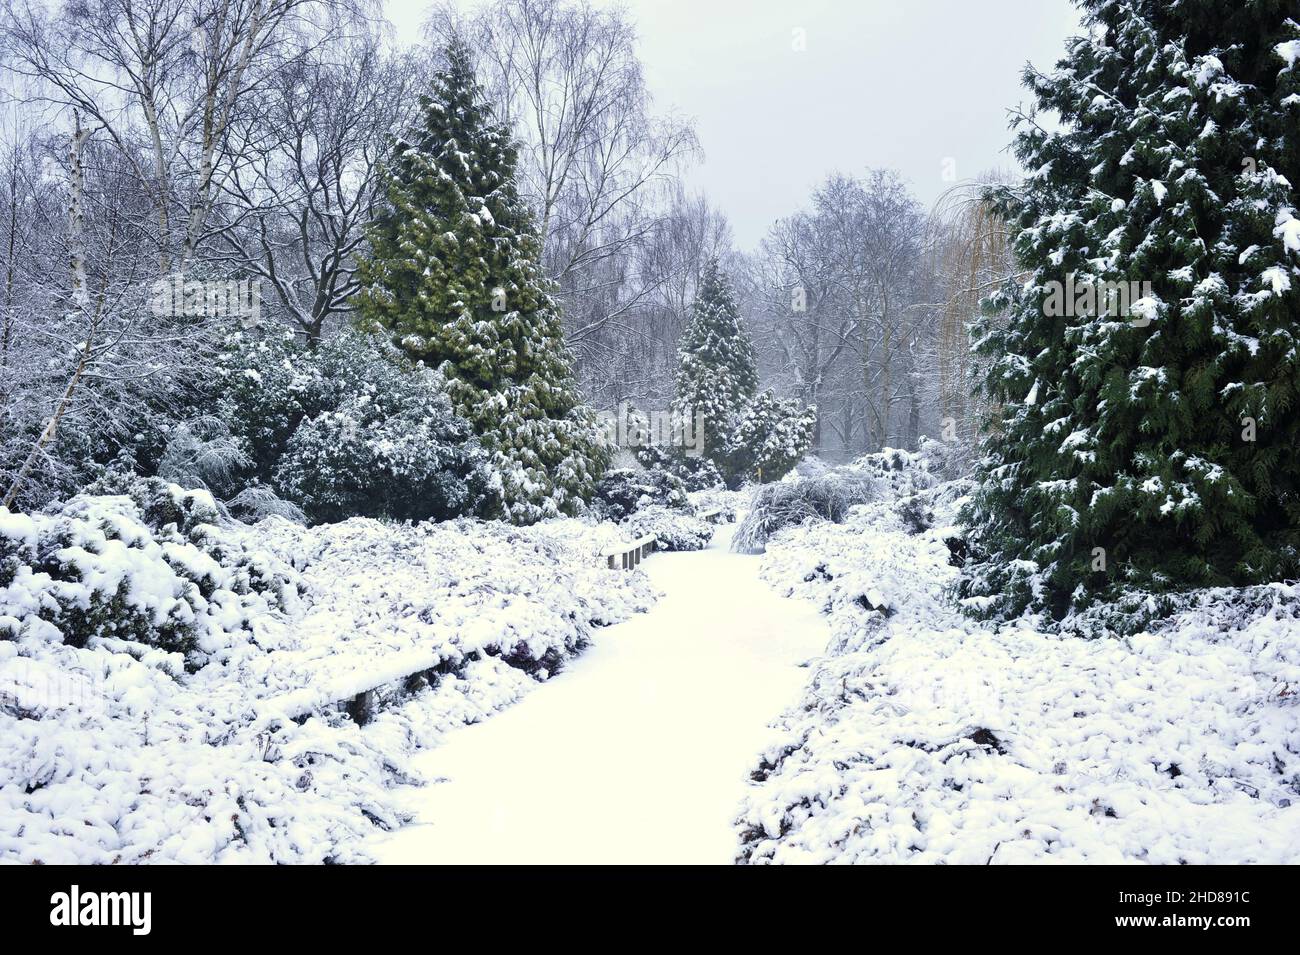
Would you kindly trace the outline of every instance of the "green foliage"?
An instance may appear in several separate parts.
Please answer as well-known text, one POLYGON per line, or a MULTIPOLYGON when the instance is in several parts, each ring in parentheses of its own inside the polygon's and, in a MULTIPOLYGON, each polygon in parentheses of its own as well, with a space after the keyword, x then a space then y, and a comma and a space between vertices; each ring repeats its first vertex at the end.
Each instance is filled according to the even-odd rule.
POLYGON ((753 480, 767 484, 779 480, 789 472, 811 447, 816 421, 816 408, 801 408, 797 400, 776 398, 770 390, 756 395, 745 407, 730 439, 730 451, 726 458, 727 469, 734 479, 753 480))
POLYGON ((699 420, 704 439, 704 458, 714 465, 730 487, 751 479, 771 482, 788 472, 811 445, 816 413, 814 408, 802 409, 796 401, 777 399, 770 391, 756 395, 758 380, 753 345, 742 321, 728 280, 715 261, 708 262, 702 275, 690 322, 679 341, 679 366, 676 374, 674 412, 685 420, 699 420))
POLYGON ((129 472, 109 471, 87 486, 86 495, 123 495, 129 497, 138 509, 142 521, 154 531, 174 530, 187 537, 196 534, 203 525, 216 523, 221 519, 221 515, 211 495, 202 491, 188 491, 157 477, 143 477, 129 472))
POLYGON ((410 357, 440 371, 457 412, 470 421, 500 476, 501 515, 519 524, 582 509, 610 458, 593 413, 580 402, 550 285, 539 268, 540 247, 528 209, 515 188, 516 148, 505 126, 497 122, 476 81, 467 48, 456 41, 447 49, 447 65, 436 74, 431 94, 421 98, 423 124, 396 143, 387 173, 387 202, 370 231, 371 253, 359 266, 365 287, 357 302, 364 325, 386 332, 410 357))
POLYGON ((715 527, 707 521, 696 516, 691 510, 659 504, 650 504, 639 509, 630 515, 624 523, 627 532, 635 539, 654 534, 658 549, 666 551, 691 551, 704 549, 712 539, 715 527))
POLYGON ((604 520, 621 521, 637 510, 654 504, 676 509, 690 509, 685 486, 680 479, 662 470, 640 471, 620 468, 608 471, 599 482, 592 509, 604 520))
POLYGON ((379 339, 345 332, 313 349, 289 335, 266 338, 232 337, 221 357, 219 399, 224 418, 251 464, 244 481, 268 486, 301 508, 311 521, 326 522, 361 516, 414 520, 447 518, 495 508, 491 471, 467 421, 455 414, 438 375, 417 366, 379 339))
POLYGON ((721 473, 713 462, 702 456, 688 455, 678 448, 669 449, 656 445, 645 445, 636 449, 634 453, 638 463, 648 470, 665 472, 681 481, 686 491, 699 491, 722 487, 725 483, 721 473))
POLYGON ((448 399, 429 388, 405 394, 410 404, 398 410, 381 411, 380 404, 355 395, 338 408, 303 422, 291 438, 275 471, 274 486, 284 498, 299 503, 312 522, 336 522, 352 516, 384 517, 401 520, 442 520, 473 513, 488 499, 489 469, 474 440, 467 422, 451 413, 448 399))
POLYGON ((1031 607, 1057 617, 1133 587, 1155 592, 1211 585, 1245 585, 1300 573, 1300 418, 1294 414, 1300 377, 1296 317, 1300 312, 1300 232, 1295 185, 1300 178, 1300 64, 1284 55, 1300 38, 1292 3, 1280 0, 1227 4, 1205 0, 1085 0, 1089 28, 1051 75, 1025 74, 1040 108, 1057 111, 1064 121, 1058 131, 1024 119, 1014 148, 1030 174, 1023 185, 993 194, 1014 230, 1014 249, 1026 275, 992 299, 975 339, 990 365, 982 388, 1000 409, 986 440, 977 493, 966 513, 977 553, 960 588, 969 610, 1002 619, 1031 607), (1139 308, 1129 314, 1061 314, 1044 304, 1072 276, 1077 287, 1091 281, 1150 283, 1139 308))
POLYGON ((712 259, 704 268, 693 305, 692 318, 682 333, 678 346, 679 362, 675 380, 674 412, 688 422, 702 417, 704 456, 727 472, 725 464, 731 447, 731 434, 759 383, 752 342, 742 322, 729 280, 712 259))
POLYGON ((12 515, 0 508, 0 580, 8 590, 14 614, 0 633, 54 639, 75 647, 85 647, 93 637, 122 640, 182 655, 188 668, 195 669, 223 650, 228 633, 249 627, 252 614, 290 605, 298 599, 297 579, 289 569, 267 557, 219 540, 210 521, 219 519, 218 509, 208 493, 187 491, 157 479, 118 473, 103 478, 96 495, 80 495, 60 506, 35 515, 12 515))

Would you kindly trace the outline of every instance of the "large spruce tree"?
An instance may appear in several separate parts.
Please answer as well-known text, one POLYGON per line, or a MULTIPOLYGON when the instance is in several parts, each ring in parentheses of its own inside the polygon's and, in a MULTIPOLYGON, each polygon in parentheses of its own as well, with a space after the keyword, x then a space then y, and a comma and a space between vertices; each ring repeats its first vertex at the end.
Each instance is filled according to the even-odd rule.
POLYGON ((1075 41, 1052 75, 1025 74, 1039 107, 1060 114, 1059 130, 1023 118, 1014 148, 1029 173, 1025 182, 996 196, 1015 231, 1014 247, 1026 274, 993 302, 977 333, 977 348, 989 358, 985 389, 1001 408, 987 439, 978 492, 967 515, 983 552, 962 583, 968 609, 1002 619, 1030 607, 1057 615, 1118 593, 1266 581, 1300 573, 1300 225, 1296 187, 1300 180, 1300 33, 1294 0, 1084 0, 1088 35, 1075 41), (1108 314, 1081 294, 1062 315, 1060 289, 1072 281, 1077 292, 1092 282, 1148 283, 1126 314, 1108 314))
POLYGON ((446 65, 435 74, 430 94, 421 97, 422 124, 396 144, 387 171, 387 202, 371 229, 371 254, 359 264, 364 287, 358 302, 362 323, 385 329, 407 354, 442 372, 456 411, 471 422, 500 474, 500 510, 516 524, 580 510, 610 459, 593 412, 580 402, 552 290, 539 267, 539 244, 529 210, 515 189, 516 147, 507 128, 497 121, 476 80, 468 47, 457 40, 446 49, 446 65))
POLYGON ((675 379, 674 413, 692 421, 699 415, 702 421, 705 457, 725 469, 733 433, 747 404, 757 390, 758 378, 752 341, 741 321, 734 294, 727 278, 714 260, 709 260, 702 271, 693 306, 691 320, 683 331, 678 345, 679 361, 675 379))

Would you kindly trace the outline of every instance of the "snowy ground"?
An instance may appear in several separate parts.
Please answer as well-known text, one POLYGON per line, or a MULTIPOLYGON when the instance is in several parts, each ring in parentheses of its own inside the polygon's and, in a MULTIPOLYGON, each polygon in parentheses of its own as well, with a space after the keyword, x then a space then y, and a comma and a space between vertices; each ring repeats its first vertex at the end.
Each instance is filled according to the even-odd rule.
POLYGON ((76 499, 62 516, 0 521, 0 806, 0 862, 733 862, 1013 862, 1294 863, 1300 861, 1300 584, 1201 593, 1153 632, 1095 641, 1040 632, 1024 620, 995 631, 959 616, 947 592, 955 574, 948 546, 958 484, 923 492, 935 525, 917 534, 890 499, 856 508, 842 525, 815 522, 777 532, 763 558, 729 553, 727 525, 706 551, 654 554, 636 573, 605 569, 597 555, 620 530, 565 520, 523 529, 468 520, 407 528, 362 519, 308 530, 275 519, 252 528, 212 528, 216 541, 150 532, 128 498, 76 499), (62 637, 91 626, 105 593, 157 626, 184 616, 202 626, 192 656, 142 644, 136 631, 70 645, 62 637), (360 727, 330 703, 388 673, 377 718, 360 727), (414 657, 428 678, 400 680, 414 657))
POLYGON ((815 523, 782 531, 770 543, 762 573, 780 591, 824 609, 834 631, 831 644, 799 701, 781 718, 762 754, 760 784, 750 789, 739 825, 746 861, 778 863, 1300 863, 1300 586, 1280 584, 1259 590, 1249 602, 1241 591, 1211 592, 1156 632, 1094 640, 1038 632, 1026 621, 993 631, 958 616, 944 590, 955 575, 944 540, 954 501, 935 506, 939 527, 910 534, 890 502, 859 508, 844 525, 815 523))
POLYGON ((405 818, 389 797, 395 784, 412 779, 408 758, 451 728, 486 717, 521 698, 601 630, 654 603, 644 575, 607 570, 596 555, 618 531, 562 520, 524 529, 469 520, 408 527, 361 519, 306 530, 278 519, 249 528, 212 529, 224 542, 224 564, 177 535, 155 538, 125 496, 73 501, 64 517, 0 520, 0 535, 13 555, 0 565, 0 862, 61 863, 369 861, 358 846, 378 827, 397 827, 405 818), (206 663, 189 673, 181 656, 137 642, 97 636, 82 648, 61 642, 81 617, 52 608, 90 606, 95 593, 114 594, 144 617, 164 621, 182 614, 201 623, 206 663), (363 727, 329 704, 388 673, 395 681, 383 689, 380 715, 363 727), (278 606, 244 588, 232 567, 255 567, 288 582, 278 606), (398 679, 416 658, 438 674, 411 686, 398 679), (76 563, 80 580, 55 580, 41 567, 76 563))
POLYGON ((767 724, 797 696, 810 671, 799 666, 823 650, 829 635, 825 622, 813 606, 779 597, 757 577, 758 559, 726 550, 734 525, 726 525, 705 551, 654 555, 641 566, 664 595, 650 612, 601 631, 593 646, 559 676, 518 704, 484 722, 449 733, 442 744, 413 759, 413 767, 433 783, 406 791, 401 801, 417 822, 378 839, 368 850, 381 861, 397 863, 731 863, 737 853, 732 822, 749 783, 754 754, 768 737, 767 724))

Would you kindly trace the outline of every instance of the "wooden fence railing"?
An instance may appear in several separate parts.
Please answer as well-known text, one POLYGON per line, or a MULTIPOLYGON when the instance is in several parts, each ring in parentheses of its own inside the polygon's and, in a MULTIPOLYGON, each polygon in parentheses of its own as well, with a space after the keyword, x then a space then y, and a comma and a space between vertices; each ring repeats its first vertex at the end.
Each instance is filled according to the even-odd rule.
POLYGON ((607 562, 608 568, 630 570, 635 569, 640 563, 644 556, 657 550, 658 542, 656 535, 651 534, 640 538, 628 544, 621 544, 616 548, 604 551, 601 555, 607 562))
MULTIPOLYGON (((658 541, 655 535, 651 534, 629 543, 604 551, 600 555, 610 569, 620 569, 628 570, 635 569, 646 555, 658 551, 658 541)), ((698 512, 696 516, 713 524, 723 523, 733 518, 721 508, 711 508, 698 512)))

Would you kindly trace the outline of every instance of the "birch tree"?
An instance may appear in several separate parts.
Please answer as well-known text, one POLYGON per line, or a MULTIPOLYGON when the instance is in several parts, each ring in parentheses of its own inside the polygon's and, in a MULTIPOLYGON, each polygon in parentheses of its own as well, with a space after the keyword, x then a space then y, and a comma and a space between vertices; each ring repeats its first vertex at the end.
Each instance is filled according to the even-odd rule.
POLYGON ((128 168, 153 207, 154 227, 147 239, 155 247, 158 275, 187 268, 209 236, 209 216, 227 178, 240 159, 231 130, 241 106, 265 87, 283 65, 290 36, 321 36, 309 19, 318 11, 347 12, 343 0, 77 0, 52 9, 34 0, 16 0, 0 14, 8 70, 34 84, 34 100, 66 112, 76 110, 87 129, 99 132, 128 168))

